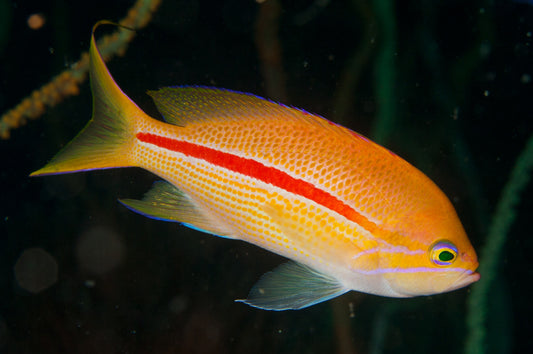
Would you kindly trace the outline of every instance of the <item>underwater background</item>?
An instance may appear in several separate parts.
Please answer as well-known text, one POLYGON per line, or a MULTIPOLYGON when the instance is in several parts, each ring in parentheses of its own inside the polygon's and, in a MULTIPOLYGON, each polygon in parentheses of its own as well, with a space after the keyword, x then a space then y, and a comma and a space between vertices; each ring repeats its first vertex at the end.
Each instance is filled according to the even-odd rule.
MULTIPOLYGON (((145 90, 174 85, 208 85, 249 92, 316 113, 378 141, 425 172, 450 197, 480 258, 481 282, 450 293, 409 299, 391 299, 353 292, 300 311, 271 312, 256 309, 233 301, 244 297, 260 276, 283 262, 283 258, 254 246, 207 235, 174 223, 152 220, 125 209, 116 199, 141 197, 157 178, 143 170, 132 168, 29 179, 29 173, 41 167, 85 125, 92 114, 89 81, 80 82, 78 94, 60 101, 60 94, 54 95, 56 106, 39 110, 39 116, 23 125, 21 117, 0 144, 0 353, 462 353, 533 353, 532 246, 533 187, 528 181, 533 163, 532 140, 533 126, 533 6, 531 1, 476 1, 452 0, 388 1, 382 0, 248 1, 144 0, 137 3, 154 4, 154 11, 121 56, 111 60, 107 66, 120 87, 151 116, 159 116, 145 90)), ((0 0, 0 112, 6 112, 62 71, 71 68, 88 49, 91 28, 98 19, 121 20, 135 1, 0 0)), ((97 37, 117 30, 103 27, 97 37)))

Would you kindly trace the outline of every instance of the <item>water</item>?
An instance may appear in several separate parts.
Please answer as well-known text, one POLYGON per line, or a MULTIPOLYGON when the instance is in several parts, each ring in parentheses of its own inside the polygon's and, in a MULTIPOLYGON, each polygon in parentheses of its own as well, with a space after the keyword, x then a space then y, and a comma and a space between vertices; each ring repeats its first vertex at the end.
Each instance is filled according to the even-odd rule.
MULTIPOLYGON (((91 99, 88 83, 84 83, 78 96, 69 98, 26 126, 13 130, 10 139, 0 141, 2 200, 0 211, 0 353, 168 353, 443 353, 463 351, 470 331, 465 322, 469 289, 424 298, 388 299, 354 292, 302 311, 271 312, 254 309, 232 300, 245 297, 258 277, 284 261, 281 257, 244 243, 209 236, 172 223, 156 221, 134 214, 115 201, 118 197, 139 198, 157 178, 142 170, 124 169, 32 179, 27 174, 40 167, 81 129, 90 117, 91 99)), ((110 71, 124 91, 153 117, 158 115, 145 90, 171 85, 207 85, 254 93, 314 112, 371 137, 378 129, 384 129, 383 144, 427 173, 451 198, 478 253, 485 243, 494 210, 513 165, 533 131, 531 103, 533 67, 533 6, 514 2, 413 1, 397 3, 393 13, 379 13, 373 1, 299 2, 281 5, 280 18, 260 23, 260 5, 251 1, 166 1, 162 4, 149 26, 139 32, 125 55, 109 63, 110 71), (268 54, 281 61, 266 65, 268 54)), ((0 23, 0 111, 5 111, 78 59, 81 52, 87 50, 91 26, 99 19, 120 20, 132 1, 93 1, 91 5, 46 1, 4 1, 6 21, 0 23), (41 29, 30 30, 26 19, 37 12, 47 20, 41 29)), ((532 274, 529 256, 532 244, 528 220, 533 210, 531 185, 522 194, 515 212, 516 217, 499 260, 499 273, 489 295, 489 325, 486 329, 489 353, 531 352, 531 307, 527 292, 532 274)), ((269 8, 262 15, 276 14, 276 8, 269 8)))

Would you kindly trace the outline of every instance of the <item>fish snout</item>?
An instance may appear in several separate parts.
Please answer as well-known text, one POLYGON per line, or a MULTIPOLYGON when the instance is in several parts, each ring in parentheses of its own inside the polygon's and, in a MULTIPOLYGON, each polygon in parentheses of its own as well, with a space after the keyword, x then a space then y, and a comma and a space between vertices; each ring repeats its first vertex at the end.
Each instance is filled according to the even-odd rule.
POLYGON ((467 286, 473 283, 478 281, 481 277, 479 273, 477 272, 465 271, 462 276, 457 279, 450 288, 449 291, 450 291, 462 288, 467 286))

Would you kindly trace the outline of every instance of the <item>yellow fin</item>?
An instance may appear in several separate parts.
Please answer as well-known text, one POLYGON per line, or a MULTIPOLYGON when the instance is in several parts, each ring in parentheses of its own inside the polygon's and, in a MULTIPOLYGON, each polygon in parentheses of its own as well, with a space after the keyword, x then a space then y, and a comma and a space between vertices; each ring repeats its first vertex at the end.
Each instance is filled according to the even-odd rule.
POLYGON ((185 126, 190 123, 208 120, 237 120, 261 117, 266 118, 291 113, 291 110, 297 111, 296 109, 292 109, 251 94, 232 91, 225 89, 209 87, 187 86, 181 87, 167 87, 152 91, 147 92, 153 99, 159 111, 168 123, 180 126, 185 126))
POLYGON ((154 183, 153 187, 146 193, 142 200, 126 199, 118 200, 123 204, 130 209, 143 215, 152 218, 160 220, 179 222, 191 228, 221 237, 232 238, 227 230, 220 226, 213 223, 207 218, 203 216, 201 211, 192 203, 188 197, 177 188, 170 183, 161 181, 154 183))
POLYGON ((361 136, 320 116, 292 107, 283 104, 277 103, 253 94, 212 87, 183 86, 181 87, 167 87, 147 92, 153 99, 159 111, 168 123, 180 126, 185 126, 192 123, 199 123, 205 121, 235 121, 260 118, 264 120, 280 121, 295 120, 326 129, 333 133, 352 138, 361 136))
POLYGON ((93 114, 91 119, 82 131, 45 166, 31 174, 31 176, 66 173, 97 169, 132 166, 132 162, 129 158, 129 152, 134 139, 135 120, 147 116, 140 108, 125 95, 112 78, 95 44, 94 31, 101 23, 110 23, 106 21, 99 21, 93 28, 90 46, 90 78, 93 97, 93 114))

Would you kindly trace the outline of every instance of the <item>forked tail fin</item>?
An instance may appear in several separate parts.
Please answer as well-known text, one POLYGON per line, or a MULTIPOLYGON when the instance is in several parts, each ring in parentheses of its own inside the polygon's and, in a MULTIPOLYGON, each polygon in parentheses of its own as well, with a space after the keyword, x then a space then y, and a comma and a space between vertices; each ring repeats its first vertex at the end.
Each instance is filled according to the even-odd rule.
POLYGON ((93 98, 93 114, 91 119, 81 132, 46 165, 42 168, 34 172, 29 176, 36 176, 67 173, 98 169, 133 166, 134 162, 131 157, 131 153, 135 138, 136 121, 148 117, 117 85, 110 74, 95 43, 94 32, 98 25, 109 21, 100 21, 93 27, 90 46, 90 79, 93 98))

